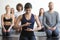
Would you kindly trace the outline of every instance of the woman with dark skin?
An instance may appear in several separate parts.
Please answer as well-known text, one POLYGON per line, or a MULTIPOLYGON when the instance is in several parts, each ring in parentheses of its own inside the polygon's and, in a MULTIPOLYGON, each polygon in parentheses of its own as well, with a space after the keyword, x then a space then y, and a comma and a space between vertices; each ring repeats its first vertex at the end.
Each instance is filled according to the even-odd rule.
POLYGON ((1 16, 2 24, 2 35, 5 36, 9 36, 10 35, 10 31, 14 24, 14 17, 11 13, 10 15, 10 6, 8 5, 6 5, 5 10, 6 8, 6 13, 1 16))
POLYGON ((23 15, 19 16, 17 21, 16 24, 17 27, 20 21, 21 23, 21 27, 20 25, 21 33, 19 40, 36 40, 34 33, 35 30, 40 30, 41 28, 41 26, 39 20, 37 16, 32 14, 31 12, 32 8, 32 5, 30 3, 26 3, 24 7, 25 13, 23 15), (36 22, 38 26, 38 27, 34 29, 34 24, 35 20, 36 22))

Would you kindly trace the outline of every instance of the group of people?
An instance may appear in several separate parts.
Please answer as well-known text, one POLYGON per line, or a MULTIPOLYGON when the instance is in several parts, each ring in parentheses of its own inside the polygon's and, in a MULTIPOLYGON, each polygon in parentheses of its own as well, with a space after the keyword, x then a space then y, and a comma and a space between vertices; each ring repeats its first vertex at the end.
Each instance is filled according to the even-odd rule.
POLYGON ((48 4, 49 10, 45 12, 44 9, 45 8, 40 8, 39 12, 39 16, 37 16, 31 13, 32 8, 32 4, 30 3, 26 3, 24 7, 24 13, 23 10, 23 5, 21 3, 17 4, 16 8, 17 10, 16 14, 14 11, 14 8, 10 8, 10 6, 8 5, 5 7, 6 13, 5 13, 1 16, 2 24, 2 35, 5 36, 9 36, 10 34, 11 29, 13 29, 20 32, 20 36, 19 40, 36 40, 34 33, 34 31, 40 31, 38 32, 43 31, 45 31, 48 38, 53 37, 58 37, 59 36, 59 32, 57 28, 58 26, 59 16, 58 18, 59 15, 57 14, 59 13, 53 10, 54 6, 53 2, 49 2, 49 6, 48 4), (35 29, 34 26, 35 21, 37 23, 37 27, 35 29))

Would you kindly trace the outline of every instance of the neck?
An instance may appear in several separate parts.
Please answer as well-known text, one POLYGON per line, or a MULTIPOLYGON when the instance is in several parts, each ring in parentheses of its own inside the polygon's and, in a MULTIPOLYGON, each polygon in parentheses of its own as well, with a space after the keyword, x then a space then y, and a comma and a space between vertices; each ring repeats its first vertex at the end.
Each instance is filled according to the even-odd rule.
POLYGON ((43 13, 41 13, 41 16, 43 16, 43 13))
POLYGON ((6 11, 6 14, 10 14, 10 11, 6 11))
POLYGON ((52 11, 54 10, 49 10, 50 13, 54 12, 52 11))
POLYGON ((31 13, 26 13, 27 15, 31 15, 31 13))
POLYGON ((18 12, 21 12, 19 9, 18 12))

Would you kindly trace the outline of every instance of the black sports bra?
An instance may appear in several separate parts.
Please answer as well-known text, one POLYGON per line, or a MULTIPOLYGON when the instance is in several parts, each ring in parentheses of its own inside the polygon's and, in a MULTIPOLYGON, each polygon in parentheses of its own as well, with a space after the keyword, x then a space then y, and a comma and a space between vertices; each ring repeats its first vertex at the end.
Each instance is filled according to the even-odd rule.
POLYGON ((3 21, 6 22, 12 22, 12 18, 8 19, 6 19, 5 16, 3 21))

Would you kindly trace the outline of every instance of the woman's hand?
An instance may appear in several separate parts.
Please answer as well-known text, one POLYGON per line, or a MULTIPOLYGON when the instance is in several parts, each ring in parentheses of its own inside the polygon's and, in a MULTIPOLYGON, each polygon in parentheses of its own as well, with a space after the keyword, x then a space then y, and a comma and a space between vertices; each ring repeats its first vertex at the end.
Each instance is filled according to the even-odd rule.
POLYGON ((25 26, 30 26, 31 23, 28 22, 23 25, 25 26))
POLYGON ((6 32, 6 29, 3 29, 3 32, 6 32))
POLYGON ((8 29, 7 32, 10 32, 10 29, 8 29))

